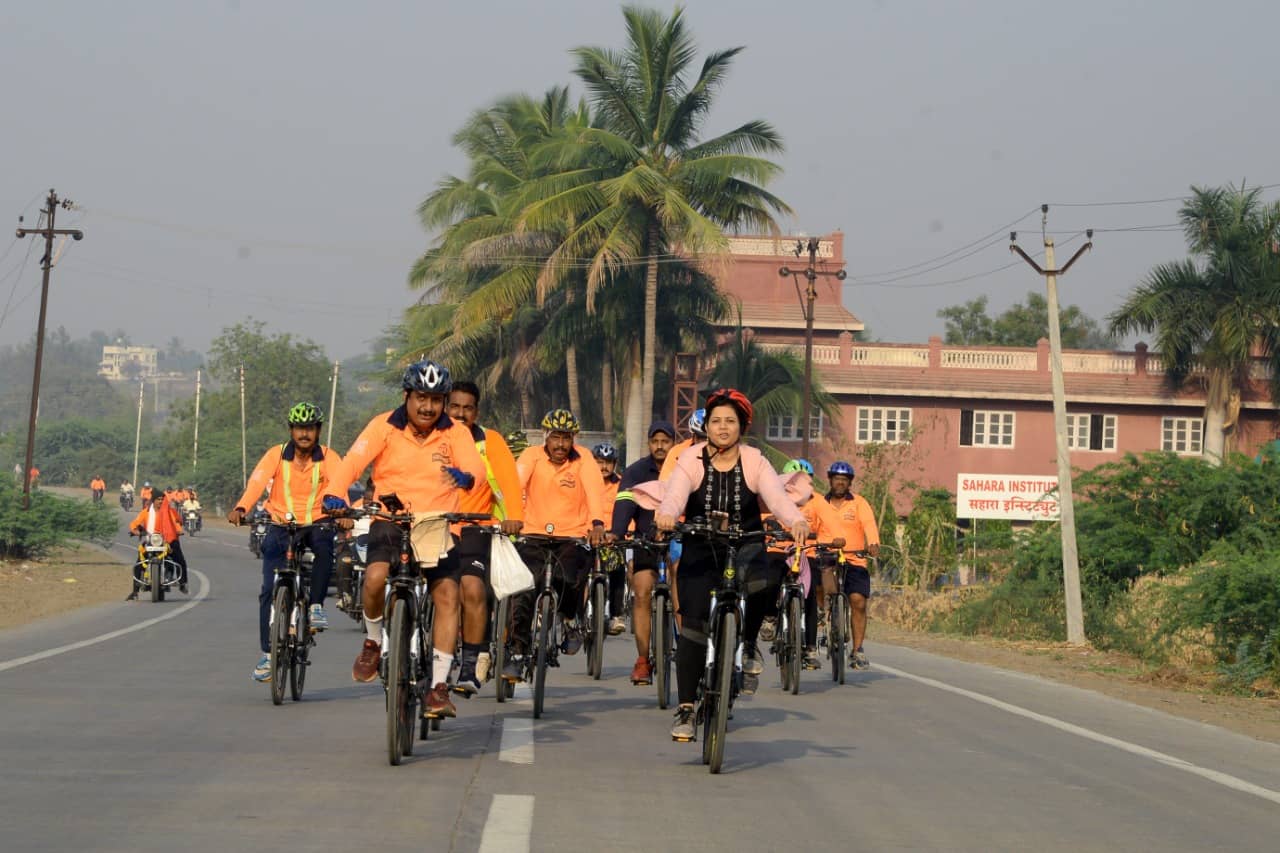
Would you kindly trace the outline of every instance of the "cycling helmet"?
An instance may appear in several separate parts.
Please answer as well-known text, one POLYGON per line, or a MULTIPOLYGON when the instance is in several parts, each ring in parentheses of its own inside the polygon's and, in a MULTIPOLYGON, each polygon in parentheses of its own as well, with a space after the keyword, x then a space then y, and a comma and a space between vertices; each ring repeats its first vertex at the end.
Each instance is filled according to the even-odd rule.
POLYGON ((782 473, 787 474, 802 471, 810 476, 814 476, 814 469, 812 465, 808 460, 797 458, 789 461, 782 467, 782 473))
POLYGON ((513 454, 518 454, 529 447, 529 443, 526 433, 522 430, 517 429, 506 434, 504 438, 509 448, 513 454))
POLYGON ((406 368, 402 378, 402 388, 406 391, 419 391, 425 393, 447 395, 452 388, 452 381, 450 373, 446 367, 430 360, 421 360, 410 365, 406 368))
POLYGON ((753 415, 753 408, 746 396, 736 389, 728 388, 722 388, 711 392, 708 397, 705 408, 708 413, 717 406, 727 404, 732 406, 738 412, 742 425, 742 430, 744 434, 751 424, 753 415))
POLYGON ((562 432, 575 434, 580 431, 580 425, 578 420, 572 412, 566 409, 558 408, 547 412, 541 422, 542 429, 547 432, 562 432))
POLYGON ((595 459, 607 461, 616 461, 618 456, 617 451, 613 444, 609 442, 603 442, 592 447, 592 454, 595 459))
POLYGON ((851 479, 855 477, 855 471, 852 465, 843 461, 836 461, 830 465, 827 472, 827 476, 844 475, 850 477, 851 479))
POLYGON ((289 426, 317 426, 323 423, 324 419, 323 411, 315 404, 308 402, 299 402, 288 411, 287 421, 289 426))
POLYGON ((702 438, 705 437, 705 426, 706 408, 698 408, 690 415, 687 426, 690 431, 696 437, 702 438))

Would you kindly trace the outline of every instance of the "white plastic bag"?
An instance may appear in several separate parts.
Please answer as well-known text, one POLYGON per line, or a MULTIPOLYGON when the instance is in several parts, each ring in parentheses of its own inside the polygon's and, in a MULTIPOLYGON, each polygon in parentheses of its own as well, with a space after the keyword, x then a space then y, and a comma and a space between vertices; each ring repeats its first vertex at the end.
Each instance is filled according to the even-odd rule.
POLYGON ((507 536, 495 535, 491 537, 490 572, 491 585, 496 598, 501 599, 534 588, 534 582, 532 574, 524 563, 511 540, 507 536))

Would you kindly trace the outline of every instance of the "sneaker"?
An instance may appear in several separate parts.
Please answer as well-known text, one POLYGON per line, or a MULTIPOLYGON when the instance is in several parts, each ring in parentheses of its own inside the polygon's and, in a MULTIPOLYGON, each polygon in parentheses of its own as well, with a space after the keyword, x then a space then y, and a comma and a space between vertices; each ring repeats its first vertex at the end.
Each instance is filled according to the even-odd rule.
POLYGON ((355 661, 352 668, 352 679, 358 682, 371 682, 378 677, 378 670, 381 653, 380 644, 372 640, 365 639, 362 648, 355 661))
POLYGON ((696 732, 694 723, 695 711, 692 705, 680 705, 675 713, 675 721, 671 729, 671 737, 673 741, 682 742, 693 742, 696 738, 696 732))
POLYGON ((870 665, 867 657, 861 648, 858 648, 852 657, 852 668, 857 669, 868 669, 870 665))
POLYGON ((309 610, 309 621, 311 626, 314 631, 324 631, 328 626, 327 614, 321 604, 311 604, 309 610))
POLYGON ((453 691, 468 698, 479 691, 482 683, 476 672, 476 666, 475 661, 463 660, 460 665, 457 679, 453 691))
POLYGON ((763 671, 763 663, 760 657, 756 644, 752 643, 747 643, 744 648, 742 669, 744 673, 751 675, 760 675, 763 671))
POLYGON ((138 594, 136 590, 134 590, 126 597, 125 601, 133 601, 138 599, 138 594))
POLYGON ((609 620, 606 633, 610 636, 616 636, 622 634, 626 629, 625 621, 620 616, 614 616, 609 620))
POLYGON ((263 654, 257 664, 253 672, 253 680, 260 683, 271 682, 271 677, 270 658, 268 654, 263 654))
POLYGON ((490 671, 492 664, 492 657, 488 651, 483 651, 478 654, 475 664, 475 674, 477 679, 480 683, 484 683, 488 681, 490 677, 490 671))
POLYGON ((815 648, 805 648, 802 663, 803 668, 807 670, 817 670, 821 668, 821 664, 817 652, 815 648))
POLYGON ((757 675, 744 672, 743 674, 741 690, 740 691, 742 695, 753 695, 758 691, 759 676, 757 675))
POLYGON ((451 700, 449 693, 449 688, 446 683, 442 682, 435 685, 425 698, 424 705, 424 716, 435 717, 457 717, 456 709, 451 700))
POLYGON ((775 617, 766 617, 761 626, 759 633, 759 640, 766 642, 770 642, 774 640, 777 634, 777 621, 775 617))
POLYGON ((574 621, 565 619, 563 623, 564 637, 561 644, 561 650, 567 655, 574 655, 579 652, 583 644, 583 640, 581 632, 574 621))
POLYGON ((652 683, 652 668, 647 657, 641 656, 636 659, 631 675, 631 681, 633 685, 648 685, 652 683))
POLYGON ((188 594, 188 585, 185 583, 180 583, 179 587, 179 591, 184 594, 188 594))
POLYGON ((519 682, 523 680, 525 669, 524 655, 511 655, 504 666, 501 675, 502 679, 509 682, 519 682))

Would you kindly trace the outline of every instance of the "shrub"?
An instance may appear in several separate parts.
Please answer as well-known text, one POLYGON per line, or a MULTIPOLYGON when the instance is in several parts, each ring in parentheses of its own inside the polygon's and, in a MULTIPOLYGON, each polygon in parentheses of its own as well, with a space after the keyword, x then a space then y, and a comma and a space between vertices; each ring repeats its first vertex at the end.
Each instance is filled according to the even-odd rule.
POLYGON ((105 504, 94 505, 87 501, 59 497, 39 489, 33 492, 31 509, 24 511, 22 491, 9 481, 0 482, 0 556, 7 558, 28 558, 42 556, 55 547, 73 540, 107 542, 119 528, 116 512, 105 504))

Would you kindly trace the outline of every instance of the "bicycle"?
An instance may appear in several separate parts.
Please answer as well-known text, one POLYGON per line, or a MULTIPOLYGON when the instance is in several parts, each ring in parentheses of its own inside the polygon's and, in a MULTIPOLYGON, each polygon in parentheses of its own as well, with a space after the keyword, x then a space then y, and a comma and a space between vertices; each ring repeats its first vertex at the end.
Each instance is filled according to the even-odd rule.
POLYGON ((671 679, 677 637, 674 606, 668 572, 669 541, 653 538, 651 533, 643 537, 633 537, 628 540, 633 547, 647 551, 655 557, 657 564, 655 583, 651 595, 649 662, 653 673, 653 681, 657 694, 659 708, 666 710, 670 705, 671 679))
POLYGON ((300 700, 304 692, 306 673, 312 648, 315 644, 315 629, 311 626, 309 613, 310 577, 313 555, 304 549, 302 541, 312 528, 329 529, 327 522, 300 526, 292 515, 287 515, 285 523, 269 522, 272 526, 285 530, 287 537, 284 563, 275 570, 269 626, 269 656, 271 676, 271 696, 274 706, 283 703, 285 675, 287 671, 291 698, 295 702, 300 700))
MULTIPOLYGON (((801 576, 801 556, 805 547, 794 547, 787 561, 788 569, 780 585, 778 601, 779 624, 777 632, 772 644, 772 649, 781 676, 782 690, 796 696, 799 692, 800 676, 803 654, 803 620, 805 593, 801 576)), ((773 543, 795 543, 789 534, 774 532, 767 537, 773 543)))
MULTIPOLYGON (((851 636, 847 598, 844 593, 846 572, 849 565, 844 551, 836 548, 836 559, 834 570, 836 591, 827 595, 827 633, 825 641, 832 670, 832 679, 839 684, 845 684, 851 636)), ((851 552, 854 556, 865 558, 869 556, 869 552, 862 550, 851 552)))
POLYGON ((597 681, 601 678, 603 666, 603 647, 607 633, 606 603, 609 599, 609 580, 602 556, 603 548, 593 549, 593 558, 592 569, 588 578, 585 596, 584 627, 584 641, 588 675, 597 681))
POLYGON ((556 549, 569 543, 584 548, 588 547, 586 538, 558 536, 543 534, 523 534, 518 537, 519 543, 541 549, 544 554, 544 566, 534 605, 534 618, 532 624, 532 645, 524 660, 524 680, 533 682, 533 714, 535 719, 541 718, 544 709, 547 669, 559 666, 560 622, 558 617, 559 597, 555 590, 553 581, 556 549))
POLYGON ((737 551, 745 542, 764 539, 763 531, 744 531, 737 527, 728 527, 726 516, 716 524, 699 521, 677 524, 676 531, 681 536, 694 535, 721 542, 727 550, 718 585, 713 591, 707 631, 708 638, 706 667, 698 685, 698 696, 695 709, 695 724, 703 727, 702 759, 712 774, 718 774, 722 766, 728 719, 740 686, 735 663, 741 642, 742 624, 745 618, 746 598, 736 564, 737 551))

